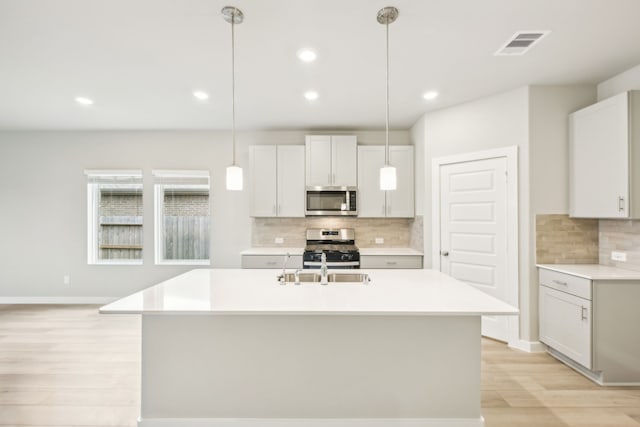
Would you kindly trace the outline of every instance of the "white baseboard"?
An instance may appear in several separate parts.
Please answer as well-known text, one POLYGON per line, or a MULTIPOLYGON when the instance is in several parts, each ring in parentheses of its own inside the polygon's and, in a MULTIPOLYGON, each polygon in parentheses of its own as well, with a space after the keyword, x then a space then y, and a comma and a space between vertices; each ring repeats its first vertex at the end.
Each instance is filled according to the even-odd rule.
POLYGON ((514 340, 516 341, 509 342, 508 346, 516 349, 530 353, 540 353, 546 351, 546 347, 542 342, 537 341, 514 340))
POLYGON ((84 297, 79 297, 0 297, 0 304, 6 305, 17 304, 107 304, 119 298, 117 297, 84 297))
POLYGON ((484 427, 484 419, 480 417, 475 419, 467 418, 463 419, 447 418, 401 418, 375 419, 349 418, 306 419, 292 418, 277 419, 267 418, 164 418, 138 419, 138 427, 295 427, 405 427, 484 427))

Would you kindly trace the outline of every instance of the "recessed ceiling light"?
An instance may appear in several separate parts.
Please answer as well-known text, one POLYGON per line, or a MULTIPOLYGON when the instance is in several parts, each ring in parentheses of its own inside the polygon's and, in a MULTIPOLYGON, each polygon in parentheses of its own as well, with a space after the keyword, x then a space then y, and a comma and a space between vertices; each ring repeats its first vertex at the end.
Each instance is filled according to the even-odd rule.
POLYGON ((76 97, 75 99, 76 103, 87 106, 89 105, 93 105, 94 103, 95 102, 91 99, 86 97, 76 97))
POLYGON ((316 60, 317 58, 317 53, 313 49, 307 48, 303 48, 303 49, 298 50, 297 55, 300 60, 304 62, 312 62, 316 60))
POLYGON ((437 91, 429 91, 425 93, 424 92, 423 98, 426 100, 433 100, 437 98, 439 94, 437 91))
POLYGON ((311 90, 304 92, 304 97, 308 100, 312 101, 318 99, 319 95, 318 92, 311 90))
POLYGON ((209 98, 209 94, 203 91, 197 90, 192 92, 193 96, 199 100, 208 100, 209 98))

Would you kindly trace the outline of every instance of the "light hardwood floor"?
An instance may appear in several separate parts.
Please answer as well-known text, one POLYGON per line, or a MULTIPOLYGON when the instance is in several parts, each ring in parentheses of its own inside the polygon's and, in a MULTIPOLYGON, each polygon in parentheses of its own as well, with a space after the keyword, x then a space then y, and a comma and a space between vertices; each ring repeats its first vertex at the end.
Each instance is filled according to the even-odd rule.
MULTIPOLYGON (((24 306, 0 306, 0 426, 135 426, 139 408, 140 344, 140 320, 138 316, 98 315, 97 306, 81 305, 67 306, 28 305, 24 306)), ((504 344, 483 339, 482 390, 482 405, 487 427, 640 427, 640 388, 600 387, 545 354, 528 354, 507 348, 504 344)))

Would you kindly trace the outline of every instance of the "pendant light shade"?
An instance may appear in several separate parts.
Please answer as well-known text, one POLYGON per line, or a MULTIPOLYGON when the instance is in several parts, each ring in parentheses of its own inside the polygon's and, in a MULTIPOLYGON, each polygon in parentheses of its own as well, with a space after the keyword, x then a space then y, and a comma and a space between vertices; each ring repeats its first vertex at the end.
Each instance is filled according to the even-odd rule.
POLYGON ((231 42, 232 86, 232 134, 233 156, 233 162, 231 166, 227 167, 226 172, 226 186, 227 190, 239 191, 243 189, 243 172, 241 167, 236 164, 236 149, 235 126, 235 25, 243 22, 244 15, 240 9, 232 6, 225 6, 221 12, 224 20, 231 24, 231 42))
POLYGON ((394 190, 397 188, 396 167, 389 165, 384 165, 380 170, 380 190, 394 190))
POLYGON ((227 190, 233 190, 238 191, 243 189, 243 172, 242 168, 236 165, 232 165, 227 167, 226 172, 226 186, 227 190))
POLYGON ((397 179, 396 168, 390 165, 389 160, 389 28, 389 24, 394 22, 398 16, 398 9, 394 7, 386 7, 378 11, 377 17, 377 21, 381 24, 385 25, 386 33, 386 129, 385 160, 385 164, 380 170, 380 189, 385 191, 392 190, 396 190, 397 186, 397 179))

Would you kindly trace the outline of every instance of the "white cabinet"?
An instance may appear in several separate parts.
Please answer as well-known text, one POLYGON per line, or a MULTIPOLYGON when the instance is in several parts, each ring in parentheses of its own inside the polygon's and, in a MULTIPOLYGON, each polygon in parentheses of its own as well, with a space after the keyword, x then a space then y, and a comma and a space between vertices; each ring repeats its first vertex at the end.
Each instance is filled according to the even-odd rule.
POLYGON ((357 186, 357 137, 353 135, 307 135, 305 140, 306 154, 306 186, 357 186))
MULTIPOLYGON (((284 264, 284 255, 251 255, 243 254, 241 257, 241 264, 242 268, 247 269, 255 268, 256 269, 282 269, 284 264)), ((303 265, 302 255, 292 255, 286 262, 286 269, 301 269, 303 265)))
POLYGON ((360 267, 363 269, 381 269, 379 268, 388 269, 418 269, 422 268, 423 256, 419 255, 360 255, 360 267))
POLYGON ((251 202, 250 207, 251 217, 304 217, 304 146, 287 146, 261 145, 250 147, 250 198, 251 202))
POLYGON ((640 216, 640 91, 633 91, 619 94, 578 111, 570 115, 570 216, 575 217, 606 218, 636 218, 640 216))
POLYGON ((358 217, 414 217, 414 171, 413 146, 389 146, 389 158, 390 164, 396 167, 397 179, 397 190, 385 191, 379 189, 379 171, 385 162, 385 146, 366 146, 360 145, 358 149, 358 217))
POLYGON ((599 278, 591 279, 550 269, 552 266, 539 267, 539 339, 548 346, 549 352, 599 384, 606 385, 640 385, 640 343, 636 325, 640 324, 640 311, 637 307, 637 303, 640 299, 640 281, 636 279, 628 279, 628 271, 623 273, 613 272, 609 278, 599 274, 599 278))
MULTIPOLYGON (((570 288, 569 283, 572 277, 559 273, 544 270, 540 270, 539 306, 540 316, 540 341, 544 343, 580 364, 588 369, 592 368, 591 317, 591 301, 574 294, 566 292, 570 288), (555 277, 547 281, 542 277, 546 275, 555 277)), ((591 283, 587 279, 578 293, 590 292, 591 283)))

